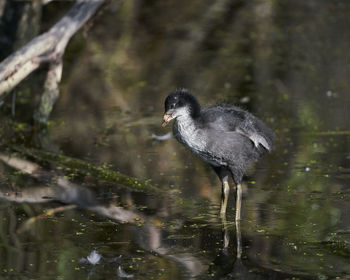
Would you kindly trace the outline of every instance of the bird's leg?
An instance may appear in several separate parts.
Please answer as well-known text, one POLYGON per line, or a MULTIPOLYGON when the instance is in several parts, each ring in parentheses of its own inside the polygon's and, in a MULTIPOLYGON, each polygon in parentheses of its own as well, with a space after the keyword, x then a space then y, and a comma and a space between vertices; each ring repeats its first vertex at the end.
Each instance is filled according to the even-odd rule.
POLYGON ((242 186, 241 184, 237 184, 237 189, 236 206, 236 221, 242 220, 241 219, 241 212, 242 196, 242 186))
POLYGON ((230 241, 230 238, 228 230, 228 225, 225 214, 222 218, 223 232, 223 247, 224 251, 227 251, 230 241))
POLYGON ((236 218, 235 225, 236 223, 236 236, 237 244, 236 253, 237 259, 241 259, 242 251, 242 244, 241 235, 240 220, 236 218))
POLYGON ((222 179, 222 195, 221 204, 220 215, 222 218, 225 217, 226 213, 227 203, 229 195, 229 191, 228 176, 224 176, 222 179))

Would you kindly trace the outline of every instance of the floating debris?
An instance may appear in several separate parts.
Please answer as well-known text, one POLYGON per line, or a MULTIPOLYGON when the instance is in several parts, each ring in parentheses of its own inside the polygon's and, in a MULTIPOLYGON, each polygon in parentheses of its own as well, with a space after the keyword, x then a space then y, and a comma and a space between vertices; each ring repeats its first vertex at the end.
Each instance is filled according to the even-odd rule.
POLYGON ((95 250, 94 250, 89 254, 90 255, 86 257, 88 258, 81 258, 79 262, 83 264, 89 264, 94 265, 99 264, 100 260, 101 262, 102 256, 95 250))
POLYGON ((87 259, 89 262, 90 263, 93 265, 95 265, 99 263, 101 259, 102 256, 101 255, 96 252, 98 251, 93 250, 87 258, 87 259))
POLYGON ((121 268, 121 266, 119 266, 117 272, 118 277, 123 278, 132 278, 135 276, 132 274, 128 274, 122 270, 124 269, 121 268))

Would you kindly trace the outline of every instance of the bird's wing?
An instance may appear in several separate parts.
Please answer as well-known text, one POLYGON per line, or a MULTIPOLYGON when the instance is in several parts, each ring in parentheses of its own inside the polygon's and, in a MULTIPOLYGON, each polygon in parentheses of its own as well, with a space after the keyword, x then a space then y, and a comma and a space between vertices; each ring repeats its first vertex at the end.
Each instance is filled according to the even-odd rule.
POLYGON ((207 123, 214 129, 219 130, 230 131, 234 131, 249 138, 257 148, 261 144, 266 150, 271 151, 273 146, 273 141, 274 135, 270 128, 267 127, 265 123, 258 119, 248 112, 240 108, 232 106, 222 105, 224 106, 218 105, 220 106, 215 106, 204 108, 201 113, 203 119, 203 123, 207 123))
POLYGON ((236 131, 241 134, 249 138, 254 144, 257 148, 258 147, 260 143, 263 147, 269 151, 273 150, 272 149, 272 148, 265 138, 259 134, 249 129, 244 130, 240 128, 239 127, 236 131))

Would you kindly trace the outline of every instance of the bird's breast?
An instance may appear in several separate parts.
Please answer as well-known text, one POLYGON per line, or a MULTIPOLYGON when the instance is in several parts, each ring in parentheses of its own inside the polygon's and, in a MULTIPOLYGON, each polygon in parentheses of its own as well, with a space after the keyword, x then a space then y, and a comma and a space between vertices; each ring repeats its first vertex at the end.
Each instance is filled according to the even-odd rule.
POLYGON ((206 143, 205 138, 202 134, 201 130, 196 127, 195 124, 189 121, 176 121, 174 124, 173 131, 174 135, 177 140, 188 148, 195 153, 199 153, 205 150, 206 143))
POLYGON ((209 130, 198 128, 193 122, 187 121, 175 121, 173 128, 173 132, 176 139, 186 147, 205 161, 214 166, 220 166, 227 165, 224 154, 225 154, 216 144, 215 140, 219 140, 220 135, 217 135, 213 130, 209 130))

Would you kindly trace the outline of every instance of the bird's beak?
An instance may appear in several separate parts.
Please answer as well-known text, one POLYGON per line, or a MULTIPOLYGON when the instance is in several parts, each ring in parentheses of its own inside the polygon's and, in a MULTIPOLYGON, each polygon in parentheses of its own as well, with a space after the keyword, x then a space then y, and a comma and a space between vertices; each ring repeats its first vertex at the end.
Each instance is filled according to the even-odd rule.
POLYGON ((165 127, 173 118, 172 114, 169 114, 165 113, 163 117, 162 126, 163 127, 165 127))

